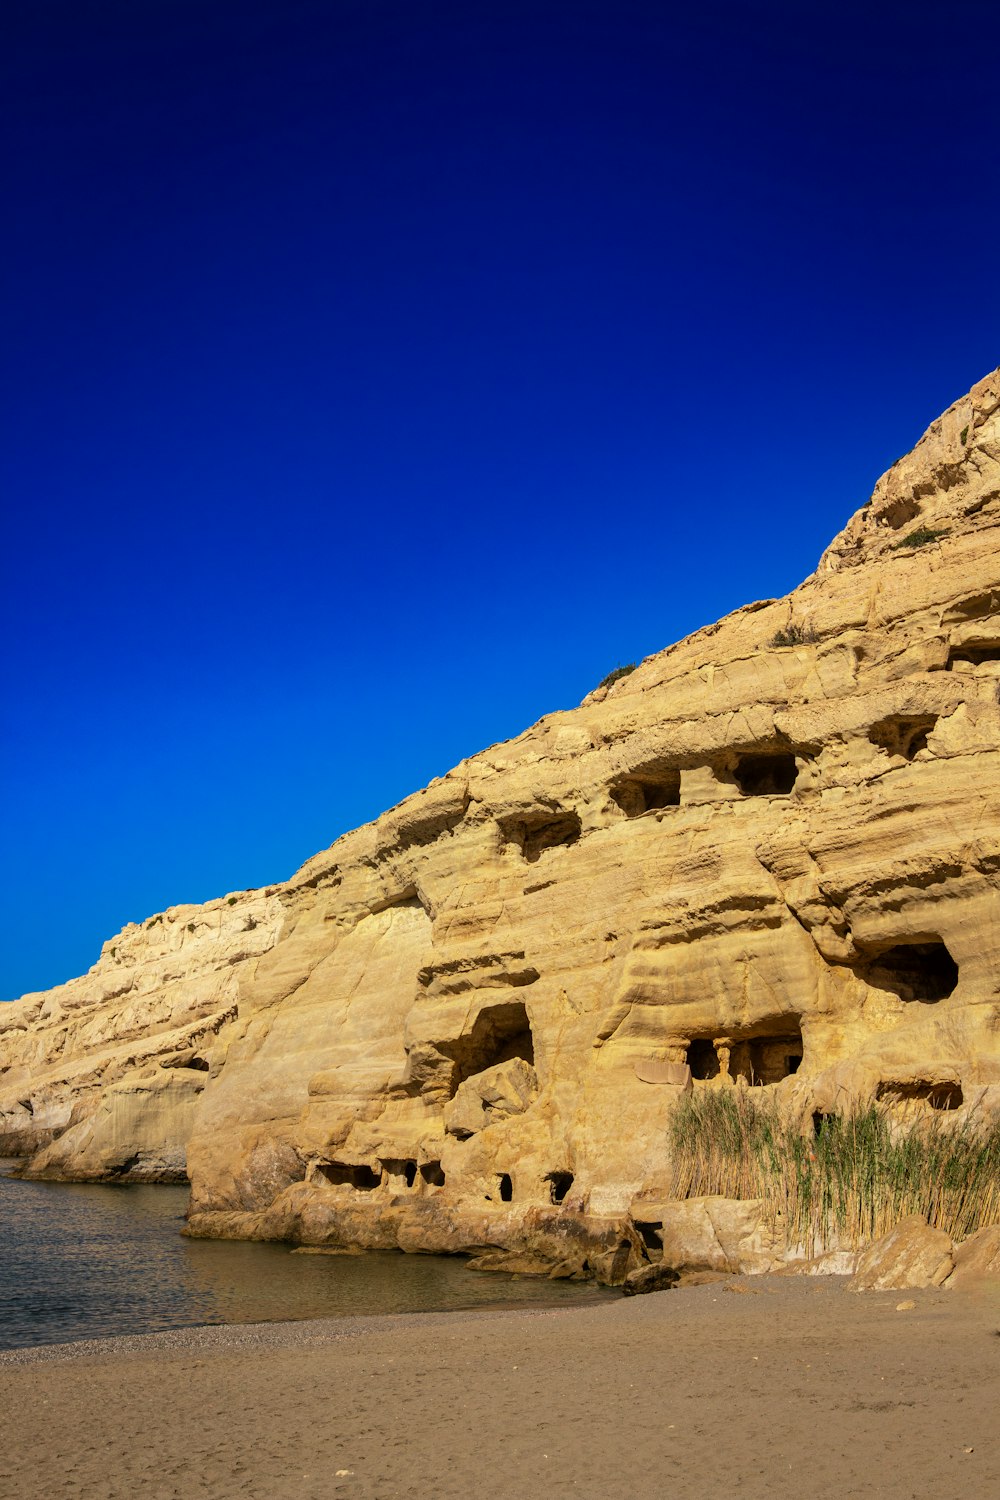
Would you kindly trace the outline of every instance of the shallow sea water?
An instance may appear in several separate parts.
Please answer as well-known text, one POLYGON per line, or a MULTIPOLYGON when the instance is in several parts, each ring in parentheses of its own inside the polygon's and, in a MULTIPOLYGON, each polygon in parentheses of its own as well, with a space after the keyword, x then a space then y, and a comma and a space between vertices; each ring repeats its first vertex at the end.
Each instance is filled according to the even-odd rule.
POLYGON ((204 1325, 507 1306, 586 1305, 609 1295, 593 1286, 468 1271, 464 1258, 375 1253, 358 1256, 295 1255, 288 1246, 184 1239, 181 1234, 187 1200, 186 1187, 73 1185, 19 1182, 2 1174, 13 1164, 0 1162, 0 1349, 204 1325))

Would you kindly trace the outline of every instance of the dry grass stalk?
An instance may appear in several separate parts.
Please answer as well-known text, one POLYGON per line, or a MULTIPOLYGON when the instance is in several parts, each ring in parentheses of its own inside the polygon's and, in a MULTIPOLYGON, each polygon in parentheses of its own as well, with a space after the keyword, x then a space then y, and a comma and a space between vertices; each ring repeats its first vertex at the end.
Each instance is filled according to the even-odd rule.
POLYGON ((774 1099, 737 1088, 697 1090, 679 1103, 670 1122, 672 1162, 669 1196, 679 1198, 717 1194, 729 1198, 762 1200, 771 1223, 783 1223, 789 1245, 802 1245, 810 1255, 831 1247, 856 1248, 888 1232, 901 1218, 917 1212, 959 1242, 984 1225, 1000 1223, 1000 1122, 952 1121, 936 1114, 905 1127, 894 1125, 884 1108, 872 1105, 844 1116, 830 1115, 821 1120, 817 1134, 804 1136, 796 1123, 785 1116, 774 1099))

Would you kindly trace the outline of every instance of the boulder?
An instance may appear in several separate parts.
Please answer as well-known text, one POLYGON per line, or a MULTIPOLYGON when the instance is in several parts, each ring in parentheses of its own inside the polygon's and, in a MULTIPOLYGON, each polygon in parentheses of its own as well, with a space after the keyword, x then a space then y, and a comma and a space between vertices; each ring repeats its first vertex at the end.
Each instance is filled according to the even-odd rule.
POLYGON ((867 1247, 859 1256, 856 1271, 848 1285, 851 1291, 893 1290, 941 1286, 953 1270, 952 1245, 950 1237, 942 1230, 931 1228, 921 1215, 912 1215, 901 1221, 887 1234, 867 1247))
POLYGON ((739 1200, 710 1196, 655 1204, 641 1200, 633 1200, 633 1216, 645 1223, 651 1222, 644 1216, 656 1213, 659 1217, 663 1264, 679 1270, 704 1270, 749 1274, 761 1273, 773 1269, 781 1260, 781 1239, 767 1225, 762 1203, 756 1200, 739 1200))
POLYGON ((623 1295, 632 1296, 674 1288, 679 1280, 679 1274, 673 1267, 661 1264, 653 1264, 638 1268, 627 1275, 622 1286, 623 1295))
POLYGON ((954 1269, 946 1284, 950 1288, 965 1288, 989 1280, 1000 1280, 1000 1224, 982 1228, 957 1246, 953 1250, 954 1269))

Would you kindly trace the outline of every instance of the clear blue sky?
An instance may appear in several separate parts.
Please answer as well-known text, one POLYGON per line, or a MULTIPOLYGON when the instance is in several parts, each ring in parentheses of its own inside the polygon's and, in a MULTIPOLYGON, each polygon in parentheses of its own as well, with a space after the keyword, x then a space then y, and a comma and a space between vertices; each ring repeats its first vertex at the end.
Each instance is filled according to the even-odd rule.
POLYGON ((477 750, 580 698, 615 664, 642 657, 750 598, 780 594, 799 582, 878 477, 934 416, 1000 360, 996 4, 641 3, 637 0, 62 0, 4 0, 0 54, 0 121, 4 131, 2 323, 2 859, 0 996, 48 986, 89 967, 105 937, 167 905, 286 878, 307 856, 477 750))

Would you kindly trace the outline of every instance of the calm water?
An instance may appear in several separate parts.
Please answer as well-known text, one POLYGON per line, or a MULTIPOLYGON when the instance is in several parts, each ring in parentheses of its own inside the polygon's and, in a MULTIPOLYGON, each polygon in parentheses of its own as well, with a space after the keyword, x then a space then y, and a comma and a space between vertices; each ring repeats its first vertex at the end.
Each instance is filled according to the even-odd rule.
POLYGON ((19 1182, 0 1175, 0 1349, 209 1324, 254 1322, 511 1305, 552 1305, 593 1302, 609 1294, 589 1286, 469 1272, 462 1258, 379 1253, 350 1258, 294 1254, 285 1246, 188 1240, 180 1236, 188 1189, 164 1186, 103 1187, 19 1182))

